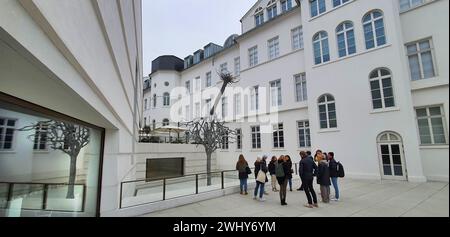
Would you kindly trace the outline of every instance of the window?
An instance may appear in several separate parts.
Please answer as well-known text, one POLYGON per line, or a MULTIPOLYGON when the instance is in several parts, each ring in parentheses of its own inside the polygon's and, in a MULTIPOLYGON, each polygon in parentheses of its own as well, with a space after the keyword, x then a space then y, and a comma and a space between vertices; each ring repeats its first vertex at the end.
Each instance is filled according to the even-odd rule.
POLYGON ((261 139, 260 126, 253 126, 251 127, 252 141, 252 149, 260 149, 261 147, 261 139))
POLYGON ((162 126, 168 126, 170 124, 169 119, 164 119, 162 123, 162 126))
POLYGON ((281 3, 282 14, 283 13, 284 13, 292 9, 292 0, 282 0, 281 3))
POLYGON ((297 125, 299 140, 299 146, 300 148, 304 148, 311 147, 310 127, 309 122, 310 121, 299 121, 298 123, 297 121, 297 125))
POLYGON ((319 106, 319 112, 320 128, 323 129, 333 128, 337 128, 337 122, 336 109, 335 100, 333 96, 331 95, 324 95, 319 98, 318 104, 319 106))
POLYGON ((363 23, 364 33, 365 39, 366 49, 370 49, 381 46, 386 44, 386 40, 385 29, 384 25, 383 14, 381 11, 375 10, 370 12, 363 17, 363 23))
POLYGON ((279 55, 279 38, 277 37, 274 38, 268 41, 268 50, 269 60, 271 60, 278 57, 279 55))
POLYGON ((241 113, 241 94, 235 94, 234 97, 234 106, 235 112, 234 110, 235 117, 239 116, 241 113))
POLYGON ((16 120, 4 118, 0 117, 0 150, 12 150, 12 146, 13 142, 15 128, 16 124, 16 120))
POLYGON ((268 19, 270 20, 276 17, 277 15, 277 6, 276 1, 273 0, 269 2, 269 6, 267 7, 267 11, 268 19))
POLYGON ((281 123, 273 125, 273 140, 274 148, 284 148, 284 138, 283 123, 281 123))
POLYGON ((34 142, 33 149, 38 151, 41 150, 47 150, 47 131, 48 127, 46 124, 42 123, 38 123, 36 127, 34 138, 34 142))
POLYGON ((148 99, 146 99, 148 98, 144 99, 144 110, 147 110, 148 108, 148 99))
POLYGON ((157 104, 157 96, 155 93, 153 96, 153 107, 156 108, 157 104))
POLYGON ((399 1, 400 5, 400 12, 403 12, 418 6, 424 3, 424 0, 401 0, 399 1))
POLYGON ((417 80, 430 78, 435 76, 435 68, 433 62, 432 45, 430 39, 426 39, 428 40, 424 40, 406 45, 410 69, 411 77, 412 81, 417 80))
POLYGON ((166 92, 166 93, 163 94, 163 106, 170 106, 170 94, 166 92))
POLYGON ((385 69, 377 69, 370 74, 370 83, 372 99, 373 109, 379 109, 391 107, 395 107, 395 103, 393 89, 391 73, 385 69))
POLYGON ((257 111, 259 108, 259 86, 256 86, 251 89, 250 95, 251 99, 250 97, 251 107, 250 105, 251 111, 257 111))
POLYGON ((352 22, 345 22, 341 24, 336 28, 336 29, 338 48, 339 57, 342 57, 356 53, 356 48, 354 31, 354 27, 352 22))
POLYGON ((227 116, 228 110, 228 104, 227 97, 223 97, 222 100, 222 117, 224 120, 227 116))
POLYGON ((293 50, 301 49, 304 48, 303 35, 303 33, 302 26, 296 28, 291 31, 292 39, 292 46, 293 50))
POLYGON ((205 100, 206 108, 206 113, 207 117, 209 115, 212 108, 211 107, 211 99, 207 99, 205 100))
POLYGON ((165 82, 164 84, 167 88, 170 84, 169 82, 165 82))
POLYGON ((270 82, 271 104, 273 108, 274 107, 281 106, 282 104, 281 84, 281 80, 278 80, 274 81, 270 82))
POLYGON ((234 59, 234 70, 235 76, 239 76, 240 74, 240 57, 238 57, 234 59))
POLYGON ((329 49, 328 39, 328 35, 325 31, 321 31, 321 32, 316 33, 313 38, 314 59, 316 65, 322 63, 327 62, 330 60, 329 49))
POLYGON ((188 105, 186 106, 185 107, 185 120, 189 121, 190 119, 190 114, 191 116, 190 111, 190 106, 188 105))
POLYGON ((307 87, 306 74, 302 73, 304 74, 295 75, 294 77, 295 81, 296 99, 297 102, 307 101, 307 87))
POLYGON ((200 92, 201 90, 201 79, 202 78, 199 77, 195 78, 194 82, 195 92, 200 92))
POLYGON ((255 25, 258 26, 263 24, 264 22, 264 15, 263 8, 262 7, 258 8, 255 12, 255 25))
POLYGON ((227 131, 222 137, 221 142, 222 140, 221 145, 221 149, 226 150, 230 149, 229 148, 229 135, 227 131))
POLYGON ((200 103, 195 103, 195 118, 199 118, 200 116, 200 111, 201 113, 200 108, 200 103))
POLYGON ((191 93, 190 82, 191 81, 187 81, 185 82, 185 86, 186 88, 188 93, 191 93))
POLYGON ((228 73, 227 64, 228 63, 224 63, 220 65, 220 72, 223 73, 228 73))
POLYGON ((206 73, 206 82, 205 84, 206 88, 211 87, 212 83, 212 76, 211 72, 207 72, 209 73, 206 73))
POLYGON ((258 64, 258 50, 256 45, 255 47, 254 47, 250 49, 249 50, 249 63, 250 67, 252 67, 258 64))
POLYGON ((325 0, 310 0, 310 5, 311 17, 314 17, 325 12, 326 10, 326 4, 325 0))
POLYGON ((420 108, 416 109, 416 113, 418 122, 419 134, 420 135, 421 145, 447 144, 447 139, 446 135, 447 133, 444 127, 445 121, 443 109, 441 106, 431 106, 433 107, 420 108))
POLYGON ((333 7, 336 7, 341 5, 347 2, 349 2, 349 0, 333 0, 333 7))
POLYGON ((242 130, 240 129, 236 129, 236 138, 237 150, 241 150, 242 148, 242 130))

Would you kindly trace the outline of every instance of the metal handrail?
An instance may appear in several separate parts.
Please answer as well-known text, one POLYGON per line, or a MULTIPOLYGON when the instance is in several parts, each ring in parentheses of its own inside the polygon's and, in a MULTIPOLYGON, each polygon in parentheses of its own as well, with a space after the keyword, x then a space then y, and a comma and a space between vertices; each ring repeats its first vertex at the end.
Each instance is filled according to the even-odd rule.
MULTIPOLYGON (((7 201, 6 209, 8 207, 8 203, 13 200, 13 193, 14 185, 42 185, 43 187, 42 192, 43 190, 41 207, 40 209, 32 208, 23 208, 21 209, 28 210, 47 210, 48 190, 49 186, 68 186, 71 184, 67 183, 43 183, 33 182, 29 183, 25 182, 8 182, 0 181, 0 184, 7 184, 8 186, 7 201)), ((85 208, 86 198, 86 184, 75 183, 74 186, 82 186, 83 188, 83 194, 82 201, 81 210, 75 212, 84 212, 85 208)), ((60 210, 56 210, 52 209, 51 211, 67 212, 74 212, 72 211, 60 210)))
MULTIPOLYGON (((168 200, 166 198, 166 192, 167 180, 183 178, 188 177, 195 176, 195 195, 199 194, 199 177, 200 175, 204 175, 221 174, 221 190, 225 189, 225 173, 239 171, 237 170, 224 170, 220 171, 208 172, 185 175, 177 177, 172 177, 153 179, 143 179, 127 181, 124 181, 120 183, 120 192, 119 209, 122 209, 123 195, 123 185, 126 184, 140 182, 150 182, 161 181, 163 182, 162 187, 163 191, 162 195, 163 195, 161 202, 162 201, 168 200)), ((146 204, 151 203, 153 202, 147 202, 149 203, 144 203, 146 204)), ((253 168, 249 168, 253 170, 254 170, 254 166, 253 168)), ((145 204, 141 204, 139 205, 143 205, 145 204)))

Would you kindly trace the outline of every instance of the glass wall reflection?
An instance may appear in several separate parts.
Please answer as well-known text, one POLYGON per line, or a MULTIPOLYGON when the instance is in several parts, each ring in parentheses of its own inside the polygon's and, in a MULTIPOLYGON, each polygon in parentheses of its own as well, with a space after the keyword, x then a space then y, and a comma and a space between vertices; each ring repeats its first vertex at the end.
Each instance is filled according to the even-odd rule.
POLYGON ((97 211, 98 187, 101 150, 102 131, 88 126, 50 118, 13 105, 7 104, 0 101, 0 216, 8 217, 73 216, 95 216, 97 211))

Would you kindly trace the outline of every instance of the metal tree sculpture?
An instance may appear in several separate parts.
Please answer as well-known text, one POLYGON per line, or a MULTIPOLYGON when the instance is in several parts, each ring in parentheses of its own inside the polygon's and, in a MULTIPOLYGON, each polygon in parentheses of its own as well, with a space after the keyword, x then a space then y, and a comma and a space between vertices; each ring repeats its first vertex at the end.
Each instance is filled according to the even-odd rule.
POLYGON ((186 125, 189 129, 189 133, 191 138, 196 144, 204 146, 207 157, 207 185, 210 186, 211 184, 211 161, 212 155, 219 147, 220 149, 220 144, 224 143, 225 139, 230 140, 236 132, 225 126, 225 122, 221 121, 217 121, 215 115, 215 111, 220 100, 224 93, 227 86, 234 83, 237 83, 236 78, 232 76, 230 72, 223 72, 218 74, 223 82, 221 90, 215 101, 214 105, 210 111, 210 116, 206 118, 203 118, 186 123, 186 125))
POLYGON ((74 188, 76 177, 76 166, 77 158, 82 148, 89 144, 90 140, 90 132, 89 128, 83 126, 65 122, 49 120, 50 121, 42 121, 32 125, 19 129, 19 131, 40 131, 28 137, 36 141, 37 137, 35 137, 45 135, 45 141, 40 140, 48 145, 52 149, 61 151, 70 156, 70 170, 68 186, 68 191, 66 197, 68 199, 74 199, 74 188))

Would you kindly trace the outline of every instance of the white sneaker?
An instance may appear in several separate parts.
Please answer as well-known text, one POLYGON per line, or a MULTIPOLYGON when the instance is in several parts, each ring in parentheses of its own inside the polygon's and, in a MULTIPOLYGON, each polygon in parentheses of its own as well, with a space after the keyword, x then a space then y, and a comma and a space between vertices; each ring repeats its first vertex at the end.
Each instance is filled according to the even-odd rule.
POLYGON ((339 200, 340 199, 332 198, 331 201, 333 201, 338 202, 339 200))
POLYGON ((259 201, 261 202, 265 202, 267 200, 264 198, 260 198, 259 201))

